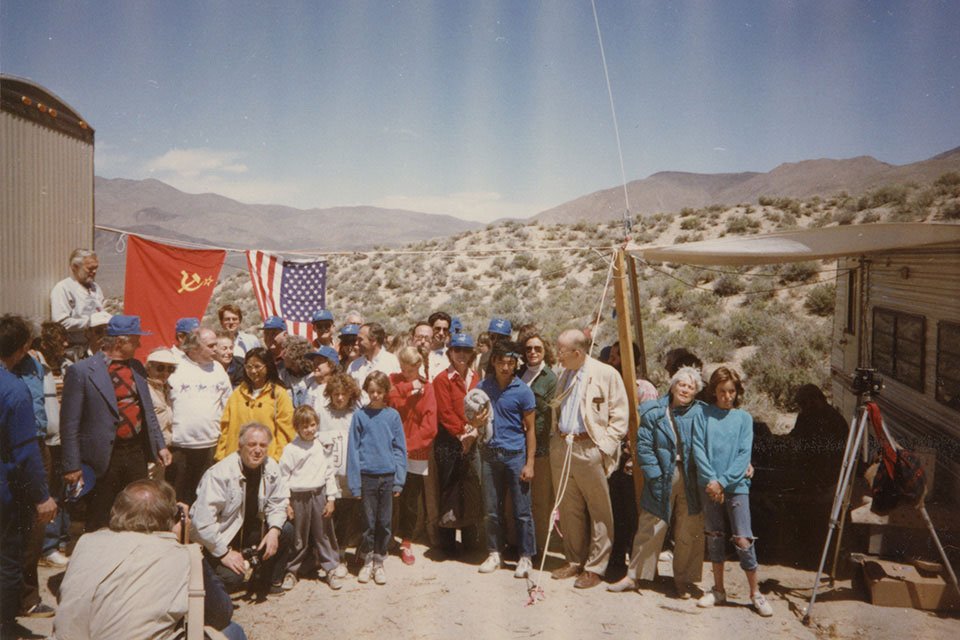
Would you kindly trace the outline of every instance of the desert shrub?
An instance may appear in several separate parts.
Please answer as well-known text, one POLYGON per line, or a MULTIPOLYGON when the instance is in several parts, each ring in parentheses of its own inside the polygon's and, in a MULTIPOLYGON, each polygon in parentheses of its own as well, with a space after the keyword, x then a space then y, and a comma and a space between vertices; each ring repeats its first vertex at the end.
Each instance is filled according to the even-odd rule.
POLYGON ((755 344, 759 341, 761 336, 765 333, 775 329, 777 324, 783 322, 783 318, 778 318, 765 309, 743 308, 730 313, 721 315, 711 320, 706 327, 712 329, 732 345, 737 348, 755 344))
POLYGON ((902 205, 906 202, 911 189, 906 185, 901 185, 887 185, 876 189, 861 197, 858 201, 858 206, 861 210, 871 208, 875 208, 887 205, 902 205))
POLYGON ((459 258, 455 264, 455 271, 460 272, 464 272, 468 271, 468 266, 466 262, 459 258))
POLYGON ((732 234, 742 234, 754 232, 760 229, 762 223, 745 215, 736 215, 728 218, 726 225, 726 232, 732 234))
POLYGON ((562 258, 556 254, 552 254, 540 262, 540 267, 541 277, 546 280, 553 280, 558 279, 564 276, 566 271, 566 267, 562 258))
POLYGON ((818 316, 832 316, 835 304, 836 288, 834 283, 823 283, 815 286, 810 289, 807 294, 804 303, 805 308, 810 312, 818 316))
POLYGON ((523 269, 526 270, 536 270, 538 267, 538 261, 534 254, 527 252, 520 252, 515 255, 509 266, 511 270, 523 269))
POLYGON ((833 220, 839 225, 847 225, 851 224, 855 221, 857 216, 855 212, 849 211, 837 211, 833 216, 833 220))
POLYGON ((729 343, 716 334, 699 327, 688 324, 680 329, 664 334, 654 345, 654 353, 658 353, 658 357, 662 362, 662 356, 672 348, 683 347, 688 349, 696 354, 705 362, 720 362, 729 360, 732 353, 729 343))
POLYGON ((876 211, 870 211, 863 214, 860 221, 863 224, 867 224, 877 222, 881 217, 880 213, 876 211))
POLYGON ((819 273, 819 268, 816 262, 793 262, 785 264, 780 272, 780 282, 783 284, 807 282, 819 273))
POLYGON ((689 217, 682 218, 680 222, 680 230, 701 230, 705 227, 701 219, 695 216, 695 213, 693 216, 689 217))
POLYGON ((827 334, 830 326, 820 323, 809 322, 802 325, 777 323, 774 328, 761 334, 758 339, 756 352, 743 362, 743 370, 751 380, 751 386, 767 394, 782 410, 790 407, 795 390, 803 384, 810 383, 821 385, 826 381, 828 370, 829 339, 825 340, 820 334, 827 334))
POLYGON ((720 312, 720 303, 718 298, 710 292, 697 290, 689 290, 681 297, 680 304, 680 311, 684 320, 691 325, 701 327, 708 318, 712 317, 720 312))
POLYGON ((678 313, 682 311, 684 307, 684 297, 690 289, 684 284, 677 282, 669 283, 660 295, 662 308, 669 313, 678 313))
POLYGON ((943 205, 940 210, 940 218, 948 220, 956 220, 960 219, 960 201, 954 201, 943 205))
POLYGON ((713 291, 716 296, 726 297, 738 294, 744 291, 746 286, 742 278, 736 274, 722 274, 714 283, 713 291))
POLYGON ((745 296, 744 305, 757 306, 770 299, 775 295, 776 282, 774 279, 765 277, 754 277, 748 279, 747 285, 744 292, 745 296))

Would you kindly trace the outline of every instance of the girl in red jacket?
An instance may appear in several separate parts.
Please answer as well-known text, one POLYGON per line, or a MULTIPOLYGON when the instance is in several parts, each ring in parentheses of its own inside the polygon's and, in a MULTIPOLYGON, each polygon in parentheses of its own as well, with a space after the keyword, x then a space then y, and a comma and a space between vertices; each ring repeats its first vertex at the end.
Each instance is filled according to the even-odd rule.
POLYGON ((399 499, 399 512, 398 533, 401 539, 401 559, 406 566, 414 564, 415 558, 411 548, 411 540, 418 527, 418 514, 421 508, 427 513, 424 489, 432 444, 437 432, 437 405, 432 384, 422 376, 423 362, 421 355, 415 347, 405 347, 398 352, 401 373, 390 375, 391 388, 388 397, 388 405, 398 411, 403 423, 408 459, 407 480, 399 499))

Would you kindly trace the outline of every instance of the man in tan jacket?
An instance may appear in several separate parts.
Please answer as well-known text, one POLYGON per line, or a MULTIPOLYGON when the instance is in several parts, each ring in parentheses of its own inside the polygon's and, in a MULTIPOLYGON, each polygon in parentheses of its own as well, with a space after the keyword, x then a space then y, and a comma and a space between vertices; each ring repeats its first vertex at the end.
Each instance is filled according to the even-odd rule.
POLYGON ((564 370, 558 382, 550 454, 554 486, 559 487, 567 447, 571 449, 569 479, 559 511, 565 556, 568 564, 552 573, 554 580, 578 576, 574 586, 578 588, 590 588, 600 583, 610 558, 613 534, 613 517, 607 478, 619 464, 620 442, 627 432, 629 407, 627 393, 621 378, 615 369, 588 356, 589 341, 582 331, 573 329, 562 332, 557 341, 557 357, 564 370))

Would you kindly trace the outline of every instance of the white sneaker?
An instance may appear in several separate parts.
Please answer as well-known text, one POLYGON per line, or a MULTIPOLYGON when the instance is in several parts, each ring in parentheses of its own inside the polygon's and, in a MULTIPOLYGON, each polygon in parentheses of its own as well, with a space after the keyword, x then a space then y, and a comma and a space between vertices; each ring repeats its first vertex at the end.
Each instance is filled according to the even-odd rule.
POLYGON ((478 573, 492 573, 501 567, 501 558, 499 552, 490 552, 487 559, 482 563, 478 569, 478 573))
POLYGON ((286 591, 292 590, 296 585, 298 581, 297 576, 289 572, 285 574, 285 575, 281 584, 281 588, 286 591))
POLYGON ((358 574, 357 579, 359 583, 367 583, 370 581, 373 570, 372 560, 364 563, 358 574))
POLYGON ((532 570, 532 563, 530 558, 526 556, 522 556, 518 562, 514 574, 514 578, 527 578, 532 570))
POLYGON ((769 617, 773 615, 773 611, 771 606, 763 595, 759 593, 752 596, 752 602, 757 613, 763 617, 769 617))
POLYGON ((42 557, 40 563, 44 566, 59 568, 67 566, 69 561, 68 557, 58 550, 54 550, 54 551, 42 557))
POLYGON ((377 565, 373 571, 373 576, 374 582, 378 585, 385 585, 387 581, 385 570, 383 565, 377 565))
POLYGON ((345 563, 340 563, 333 571, 332 573, 335 577, 340 578, 345 578, 348 574, 348 569, 345 563))
POLYGON ((709 608, 719 604, 721 605, 726 603, 726 595, 725 591, 719 590, 713 588, 699 599, 696 605, 701 608, 709 608))

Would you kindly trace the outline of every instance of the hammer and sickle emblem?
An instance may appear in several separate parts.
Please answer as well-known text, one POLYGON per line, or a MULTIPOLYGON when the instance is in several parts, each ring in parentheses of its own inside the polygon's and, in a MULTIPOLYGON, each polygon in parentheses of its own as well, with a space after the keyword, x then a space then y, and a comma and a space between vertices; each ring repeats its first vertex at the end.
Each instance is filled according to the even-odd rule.
POLYGON ((186 271, 182 270, 181 285, 177 293, 190 292, 194 292, 204 283, 197 273, 190 274, 186 271))

